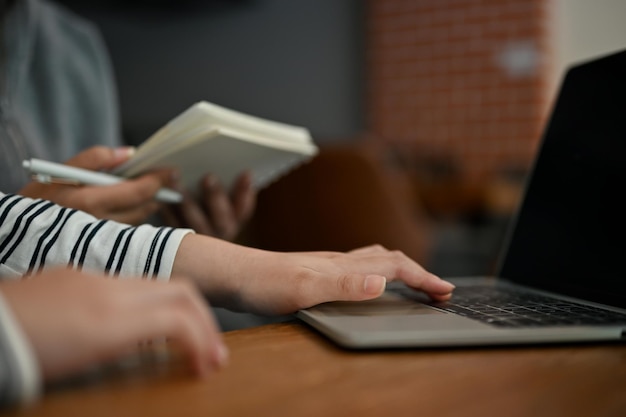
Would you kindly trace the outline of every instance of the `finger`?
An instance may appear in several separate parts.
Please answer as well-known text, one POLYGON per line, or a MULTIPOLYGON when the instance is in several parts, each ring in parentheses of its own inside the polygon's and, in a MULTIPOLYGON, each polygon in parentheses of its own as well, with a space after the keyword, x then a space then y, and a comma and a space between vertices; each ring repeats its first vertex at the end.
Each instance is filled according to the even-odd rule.
POLYGON ((94 146, 81 152, 72 158, 66 161, 67 166, 68 165, 93 170, 98 170, 109 169, 124 162, 134 154, 135 148, 131 147, 125 147, 111 148, 103 146, 94 146))
POLYGON ((400 280, 410 287, 423 291, 433 298, 446 297, 450 295, 454 288, 452 284, 427 271, 420 265, 406 256, 402 251, 379 251, 374 248, 368 253, 364 253, 357 255, 349 255, 353 260, 352 267, 354 271, 358 271, 362 273, 371 273, 386 276, 389 281, 400 280))
POLYGON ((186 227, 180 219, 179 215, 178 215, 176 206, 170 205, 164 205, 161 207, 160 214, 162 219, 165 224, 171 227, 179 228, 186 227))
POLYGON ((347 252, 327 251, 318 251, 310 252, 312 251, 298 252, 289 252, 294 254, 311 255, 327 258, 336 258, 347 254, 356 256, 365 255, 385 253, 390 251, 378 243, 364 247, 355 249, 347 252))
POLYGON ((385 276, 369 274, 371 275, 355 274, 353 275, 340 276, 338 282, 338 287, 340 291, 340 296, 345 297, 346 300, 364 300, 378 297, 385 291, 387 280, 385 276))
POLYGON ((345 301, 362 301, 377 298, 385 291, 387 279, 383 275, 369 274, 350 273, 352 274, 329 275, 325 277, 320 277, 323 283, 325 280, 327 284, 320 284, 319 280, 314 279, 308 281, 308 286, 303 293, 307 297, 303 299, 304 305, 298 308, 304 308, 330 300, 345 301))
POLYGON ((193 285, 187 281, 177 278, 167 283, 141 280, 125 281, 135 287, 124 299, 127 308, 117 310, 120 315, 127 315, 124 319, 129 325, 126 329, 127 334, 134 334, 134 340, 157 340, 164 337, 177 341, 184 355, 188 357, 194 371, 200 375, 206 375, 211 371, 225 365, 227 360, 227 350, 223 343, 219 329, 206 304, 193 285))
POLYGON ((426 293, 432 297, 448 296, 454 290, 455 286, 423 268, 418 264, 411 260, 403 254, 399 255, 397 252, 393 255, 396 257, 400 256, 404 259, 397 261, 397 266, 395 269, 395 274, 391 276, 391 280, 399 279, 412 288, 417 289, 426 293))
MULTIPOLYGON (((385 276, 377 274, 347 273, 349 274, 330 275, 314 278, 306 281, 302 289, 302 297, 299 301, 300 305, 296 306, 296 309, 305 308, 330 300, 345 301, 362 301, 378 298, 384 291, 388 280, 385 276)), ((421 283, 419 289, 428 293, 432 298, 443 301, 450 298, 450 290, 445 290, 445 293, 436 293, 442 290, 431 285, 431 283, 426 280, 421 283)))
POLYGON ((162 302, 154 305, 162 309, 164 304, 169 305, 174 314, 169 315, 169 319, 164 321, 168 327, 166 331, 179 342, 191 360, 192 366, 199 375, 207 375, 211 370, 220 368, 225 365, 227 351, 222 341, 218 326, 197 294, 193 287, 185 281, 174 280, 169 285, 166 304, 162 302))
POLYGON ((176 189, 180 188, 180 173, 176 169, 172 168, 156 168, 144 173, 144 175, 148 175, 156 177, 159 181, 162 187, 164 187, 176 189))
POLYGON ((145 175, 136 179, 125 181, 109 186, 95 186, 83 187, 84 192, 75 195, 74 199, 80 199, 80 201, 73 201, 74 204, 78 203, 88 211, 93 212, 123 211, 155 200, 156 194, 161 187, 161 179, 155 175, 145 175))
POLYGON ((195 230, 198 234, 211 235, 215 234, 212 226, 209 222, 203 210, 193 197, 189 195, 189 193, 183 190, 179 190, 183 195, 183 200, 180 204, 176 205, 176 211, 178 214, 179 220, 187 226, 195 230))
POLYGON ((202 201, 212 221, 214 230, 218 236, 227 239, 231 239, 236 235, 238 228, 238 224, 230 201, 222 186, 214 175, 209 174, 204 177, 202 181, 202 201))
POLYGON ((178 285, 182 282, 183 286, 182 290, 188 298, 190 303, 188 306, 191 314, 201 325, 193 328, 195 338, 199 339, 205 348, 204 354, 199 356, 195 362, 196 368, 199 374, 203 374, 207 372, 207 357, 212 368, 217 369, 226 365, 228 360, 228 351, 223 341, 219 326, 213 315, 211 314, 205 299, 201 297, 195 286, 191 285, 189 281, 174 276, 170 281, 170 285, 178 285))
POLYGON ((349 251, 348 253, 358 255, 368 254, 375 253, 387 252, 388 250, 381 245, 379 244, 373 244, 375 245, 371 245, 349 251))
POLYGON ((252 185, 252 175, 248 170, 238 177, 234 185, 231 193, 232 197, 231 198, 234 214, 239 223, 247 222, 251 217, 256 205, 256 193, 252 185))

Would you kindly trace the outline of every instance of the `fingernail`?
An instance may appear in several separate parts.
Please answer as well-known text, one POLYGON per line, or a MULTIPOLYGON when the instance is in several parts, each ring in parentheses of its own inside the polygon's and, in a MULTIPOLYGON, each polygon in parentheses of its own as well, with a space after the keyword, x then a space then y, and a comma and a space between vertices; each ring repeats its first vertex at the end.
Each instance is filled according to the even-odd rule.
POLYGON ((384 276, 374 275, 369 275, 365 277, 364 286, 364 290, 366 294, 370 294, 374 295, 376 294, 380 294, 384 291, 386 284, 386 279, 384 276))
POLYGON ((113 150, 115 159, 123 159, 130 158, 135 152, 135 147, 130 146, 128 147, 120 147, 116 148, 113 150))

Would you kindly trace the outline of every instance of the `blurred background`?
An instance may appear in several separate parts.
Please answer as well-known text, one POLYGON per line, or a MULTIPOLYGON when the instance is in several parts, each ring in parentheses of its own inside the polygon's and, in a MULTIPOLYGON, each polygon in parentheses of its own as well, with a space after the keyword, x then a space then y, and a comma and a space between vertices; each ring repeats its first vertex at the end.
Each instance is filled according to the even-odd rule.
POLYGON ((62 4, 99 25, 109 50, 118 82, 124 136, 129 143, 137 144, 196 101, 203 100, 274 120, 308 127, 321 150, 319 156, 260 192, 258 212, 238 240, 245 244, 276 250, 345 250, 373 243, 403 251, 443 277, 492 273, 517 204, 563 73, 570 64, 626 48, 626 2, 619 0, 218 0, 94 0, 87 2, 64 0, 62 4))

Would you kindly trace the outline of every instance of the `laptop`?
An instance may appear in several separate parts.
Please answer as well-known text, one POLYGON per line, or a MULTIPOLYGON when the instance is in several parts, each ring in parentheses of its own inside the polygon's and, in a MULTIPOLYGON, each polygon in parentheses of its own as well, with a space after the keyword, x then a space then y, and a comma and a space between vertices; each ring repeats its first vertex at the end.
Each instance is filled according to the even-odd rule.
POLYGON ((385 293, 379 299, 362 302, 332 302, 299 311, 297 317, 342 346, 355 349, 378 348, 404 348, 626 341, 626 162, 626 50, 571 67, 567 70, 524 190, 524 196, 509 229, 497 270, 493 277, 464 277, 448 279, 457 286, 449 302, 432 302, 424 295, 394 282, 389 284, 385 293))

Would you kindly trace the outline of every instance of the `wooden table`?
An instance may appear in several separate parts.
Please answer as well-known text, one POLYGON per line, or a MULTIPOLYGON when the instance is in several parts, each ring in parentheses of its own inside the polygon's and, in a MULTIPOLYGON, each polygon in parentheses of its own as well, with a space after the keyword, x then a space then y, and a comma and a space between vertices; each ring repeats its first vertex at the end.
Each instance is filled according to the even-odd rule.
POLYGON ((5 415, 36 416, 252 416, 482 416, 568 416, 626 416, 626 345, 610 345, 439 350, 414 350, 357 352, 342 350, 302 324, 295 322, 270 325, 225 333, 225 339, 231 350, 231 364, 208 380, 198 380, 188 375, 181 361, 167 361, 120 372, 75 386, 49 391, 38 404, 26 410, 9 412, 5 415))

